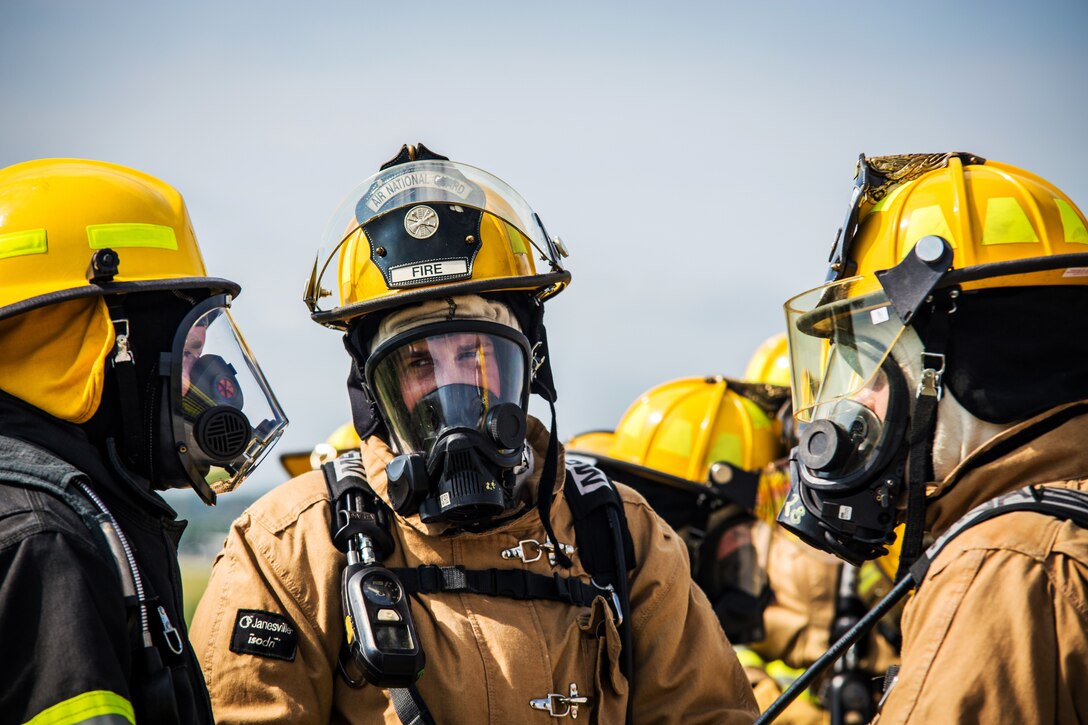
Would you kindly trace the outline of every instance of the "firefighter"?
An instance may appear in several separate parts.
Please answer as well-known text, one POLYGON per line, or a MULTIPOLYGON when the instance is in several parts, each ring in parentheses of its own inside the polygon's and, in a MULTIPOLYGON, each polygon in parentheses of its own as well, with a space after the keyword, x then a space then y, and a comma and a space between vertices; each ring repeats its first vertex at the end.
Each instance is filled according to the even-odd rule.
POLYGON ((556 399, 543 320, 543 303, 568 286, 564 249, 515 190, 485 171, 451 161, 419 145, 406 147, 348 197, 332 218, 306 294, 314 320, 342 332, 351 363, 348 387, 362 456, 345 455, 274 490, 235 522, 194 620, 193 630, 219 722, 373 723, 378 722, 544 722, 580 717, 590 722, 751 722, 757 713, 750 688, 705 596, 691 580, 683 543, 635 491, 611 483, 598 469, 566 461, 553 414, 550 428, 526 414, 530 391, 552 404, 556 399))
POLYGON ((861 157, 850 210, 833 249, 828 283, 790 299, 786 304, 795 416, 802 427, 789 496, 778 520, 809 543, 856 564, 882 556, 897 537, 894 527, 904 522, 899 577, 910 577, 918 589, 904 610, 902 664, 886 695, 879 722, 1084 722, 1088 717, 1088 652, 1083 603, 1088 597, 1088 533, 1084 491, 1088 490, 1088 364, 1088 229, 1078 207, 1054 185, 1020 168, 964 153, 861 157))
POLYGON ((140 171, 98 161, 45 158, 0 169, 0 477, 0 641, 3 645, 0 721, 23 723, 211 723, 212 717, 204 681, 186 633, 176 547, 185 525, 157 492, 169 488, 191 488, 208 504, 243 481, 287 423, 228 310, 239 285, 207 275, 182 197, 174 188, 140 171))

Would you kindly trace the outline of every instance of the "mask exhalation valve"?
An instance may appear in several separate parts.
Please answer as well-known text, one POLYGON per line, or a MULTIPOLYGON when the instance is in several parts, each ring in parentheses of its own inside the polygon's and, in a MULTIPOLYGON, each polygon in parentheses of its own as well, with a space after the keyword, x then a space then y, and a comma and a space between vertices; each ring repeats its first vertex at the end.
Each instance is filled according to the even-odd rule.
POLYGON ((251 426, 245 415, 236 408, 226 405, 217 405, 199 414, 194 425, 194 435, 198 446, 213 462, 226 464, 231 462, 243 453, 251 435, 251 426))
POLYGON ((833 470, 842 464, 850 454, 852 443, 845 431, 831 420, 819 419, 807 425, 799 440, 799 457, 802 463, 811 470, 824 472, 833 470))

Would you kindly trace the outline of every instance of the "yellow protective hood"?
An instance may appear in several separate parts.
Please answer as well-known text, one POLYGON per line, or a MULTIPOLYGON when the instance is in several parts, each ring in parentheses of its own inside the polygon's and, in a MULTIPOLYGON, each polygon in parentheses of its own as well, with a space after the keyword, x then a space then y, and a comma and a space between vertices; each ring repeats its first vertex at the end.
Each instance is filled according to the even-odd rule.
POLYGON ((107 356, 114 346, 114 331, 106 305, 100 297, 64 301, 33 310, 0 322, 0 389, 58 418, 77 424, 85 422, 93 416, 100 404, 107 356))

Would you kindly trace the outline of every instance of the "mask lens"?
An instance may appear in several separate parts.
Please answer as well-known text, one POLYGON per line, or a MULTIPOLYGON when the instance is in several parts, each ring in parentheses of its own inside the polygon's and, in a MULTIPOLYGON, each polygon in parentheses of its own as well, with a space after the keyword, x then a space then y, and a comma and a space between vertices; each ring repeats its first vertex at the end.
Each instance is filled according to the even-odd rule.
POLYGON ((491 333, 467 331, 426 336, 406 335, 403 342, 394 339, 375 352, 376 363, 370 375, 377 399, 403 452, 429 452, 434 443, 444 432, 453 428, 465 428, 485 432, 487 413, 501 404, 524 405, 527 381, 525 348, 510 339, 491 333))
POLYGON ((191 475, 197 476, 218 493, 229 491, 236 487, 259 462, 282 433, 287 421, 241 334, 223 303, 223 298, 213 298, 195 309, 190 323, 179 330, 175 343, 175 398, 172 402, 175 433, 185 444, 185 452, 181 454, 191 475))
MULTIPOLYGON (((819 419, 829 403, 858 397, 865 390, 875 391, 880 383, 874 380, 887 356, 902 334, 904 327, 882 290, 860 294, 865 278, 853 278, 811 290, 788 301, 786 306, 795 416, 801 423, 819 419)), ((881 419, 886 415, 886 392, 882 411, 875 400, 865 404, 881 419)))

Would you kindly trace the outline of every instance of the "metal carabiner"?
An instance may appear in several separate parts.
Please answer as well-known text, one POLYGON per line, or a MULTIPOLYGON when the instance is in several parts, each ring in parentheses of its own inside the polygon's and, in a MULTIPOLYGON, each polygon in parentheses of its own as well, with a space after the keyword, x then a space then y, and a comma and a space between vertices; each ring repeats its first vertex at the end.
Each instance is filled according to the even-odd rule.
POLYGON ((613 585, 609 584, 605 586, 600 585, 591 577, 591 584, 599 590, 604 591, 609 593, 611 597, 611 603, 616 615, 616 627, 621 626, 624 620, 623 612, 619 597, 613 585))

